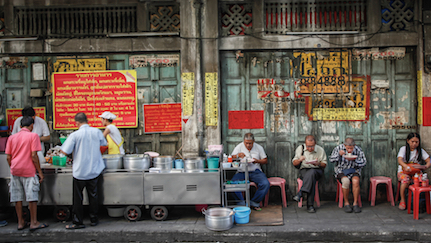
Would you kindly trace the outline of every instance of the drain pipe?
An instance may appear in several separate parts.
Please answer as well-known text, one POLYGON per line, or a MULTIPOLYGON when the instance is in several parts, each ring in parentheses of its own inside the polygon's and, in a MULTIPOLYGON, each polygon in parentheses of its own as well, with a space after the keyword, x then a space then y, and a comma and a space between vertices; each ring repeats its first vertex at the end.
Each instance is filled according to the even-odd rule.
POLYGON ((195 25, 196 31, 196 56, 195 61, 196 69, 196 94, 195 92, 196 98, 196 106, 197 126, 197 131, 196 136, 198 140, 198 155, 203 155, 204 145, 204 122, 203 111, 204 107, 203 102, 203 86, 202 63, 202 52, 201 29, 201 22, 202 4, 202 0, 194 0, 193 6, 196 11, 196 21, 195 25))

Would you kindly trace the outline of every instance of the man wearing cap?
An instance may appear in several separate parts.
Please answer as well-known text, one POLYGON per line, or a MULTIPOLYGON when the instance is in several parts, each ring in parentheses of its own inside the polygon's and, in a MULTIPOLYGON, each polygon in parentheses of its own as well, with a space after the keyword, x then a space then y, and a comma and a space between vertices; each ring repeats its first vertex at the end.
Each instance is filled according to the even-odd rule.
POLYGON ((105 130, 103 133, 104 137, 107 139, 108 145, 108 154, 125 154, 125 152, 123 146, 124 140, 119 130, 116 126, 112 124, 113 120, 117 118, 114 114, 108 111, 105 111, 102 115, 98 116, 101 118, 102 122, 103 125, 106 126, 105 130))
POLYGON ((66 229, 78 229, 85 228, 83 221, 83 216, 84 212, 83 205, 83 189, 86 188, 89 201, 89 209, 91 226, 96 226, 99 222, 97 214, 98 212, 98 181, 102 172, 106 168, 100 152, 100 146, 106 146, 107 144, 105 139, 102 133, 99 129, 91 127, 88 124, 87 116, 83 113, 77 113, 75 116, 75 122, 78 128, 78 130, 69 135, 67 139, 61 147, 61 152, 66 155, 73 153, 73 215, 72 224, 66 226, 66 229))
POLYGON ((49 129, 45 120, 41 118, 36 116, 35 110, 31 107, 27 106, 22 109, 22 116, 16 119, 13 126, 12 135, 18 133, 21 129, 21 119, 25 116, 29 116, 33 118, 34 122, 34 124, 32 132, 38 134, 39 137, 41 142, 41 151, 38 152, 39 162, 45 162, 44 155, 45 150, 44 143, 44 142, 48 142, 50 139, 50 133, 49 129))

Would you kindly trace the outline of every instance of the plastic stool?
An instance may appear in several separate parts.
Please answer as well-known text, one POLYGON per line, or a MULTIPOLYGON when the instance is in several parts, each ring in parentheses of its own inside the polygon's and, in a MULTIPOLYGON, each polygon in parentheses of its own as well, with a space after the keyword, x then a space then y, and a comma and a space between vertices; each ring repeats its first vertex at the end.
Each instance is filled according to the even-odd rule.
MULTIPOLYGON (((314 200, 316 203, 317 207, 320 207, 320 201, 318 187, 318 181, 316 181, 315 190, 315 195, 314 200)), ((297 191, 299 192, 300 188, 302 187, 303 181, 299 178, 297 179, 298 187, 297 191)), ((302 207, 302 197, 298 203, 298 207, 302 207)))
MULTIPOLYGON (((343 208, 344 205, 343 204, 344 197, 343 196, 342 186, 339 180, 337 178, 337 196, 336 201, 339 201, 339 208, 343 208)), ((361 197, 359 193, 358 199, 358 203, 359 207, 362 207, 361 197)))
MULTIPOLYGON (((270 188, 272 186, 279 186, 281 190, 281 194, 283 207, 287 207, 287 204, 285 186, 286 180, 282 178, 278 177, 269 177, 268 180, 270 184, 270 188)), ((268 192, 265 197, 265 204, 263 205, 267 206, 268 205, 269 197, 269 189, 268 192)))
POLYGON ((431 188, 430 186, 424 187, 417 187, 413 185, 411 185, 407 188, 409 189, 408 202, 408 213, 409 215, 411 211, 412 191, 413 193, 413 216, 415 220, 419 220, 419 205, 420 193, 425 192, 426 206, 427 214, 431 214, 430 201, 430 194, 431 188))
POLYGON ((393 195, 392 185, 392 181, 391 178, 382 176, 375 176, 370 178, 369 199, 368 197, 369 202, 370 200, 371 206, 375 206, 376 189, 377 185, 382 183, 386 184, 387 200, 390 201, 392 206, 395 206, 393 195))

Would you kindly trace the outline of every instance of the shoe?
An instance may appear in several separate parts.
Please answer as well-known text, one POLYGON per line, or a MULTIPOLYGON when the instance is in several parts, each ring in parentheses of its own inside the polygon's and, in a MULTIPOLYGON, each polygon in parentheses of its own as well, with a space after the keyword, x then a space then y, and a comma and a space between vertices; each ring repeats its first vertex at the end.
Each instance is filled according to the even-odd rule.
POLYGON ((315 213, 316 211, 314 207, 312 206, 308 206, 307 208, 307 212, 310 213, 315 213))
POLYGON ((353 208, 354 213, 361 213, 361 209, 358 205, 354 205, 353 208))
POLYGON ((301 196, 302 195, 298 194, 294 196, 293 195, 292 199, 297 202, 300 202, 301 198, 301 196))
POLYGON ((85 225, 83 224, 69 224, 71 225, 66 225, 66 229, 80 229, 85 228, 85 225))
POLYGON ((0 220, 0 227, 3 227, 9 224, 8 223, 6 220, 2 220, 1 222, 0 220))
POLYGON ((402 202, 400 203, 398 208, 401 210, 405 210, 406 209, 406 205, 405 202, 402 202))
POLYGON ((32 228, 28 229, 31 231, 29 232, 34 232, 36 230, 45 228, 49 226, 48 224, 42 223, 40 224, 36 228, 32 228))
POLYGON ((345 205, 344 207, 344 211, 347 213, 352 213, 353 211, 353 209, 349 206, 351 205, 345 205))
POLYGON ((92 226, 97 226, 99 224, 99 220, 96 221, 92 222, 89 224, 92 226))

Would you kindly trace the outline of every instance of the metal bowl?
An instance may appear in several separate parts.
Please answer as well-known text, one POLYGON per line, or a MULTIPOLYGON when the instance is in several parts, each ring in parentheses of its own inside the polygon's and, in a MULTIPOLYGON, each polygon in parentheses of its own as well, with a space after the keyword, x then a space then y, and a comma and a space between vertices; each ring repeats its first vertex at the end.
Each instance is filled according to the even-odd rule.
POLYGON ((232 209, 228 208, 211 208, 206 211, 202 211, 205 216, 205 223, 207 228, 214 231, 223 231, 232 228, 234 221, 234 216, 235 212, 232 209))
POLYGON ((109 155, 109 154, 107 155, 102 155, 103 160, 104 160, 106 170, 107 169, 122 169, 123 167, 123 155, 118 154, 112 155, 114 154, 109 155))
POLYGON ((123 161, 124 169, 135 171, 140 171, 149 169, 150 165, 150 156, 145 154, 128 154, 123 157, 123 161))

